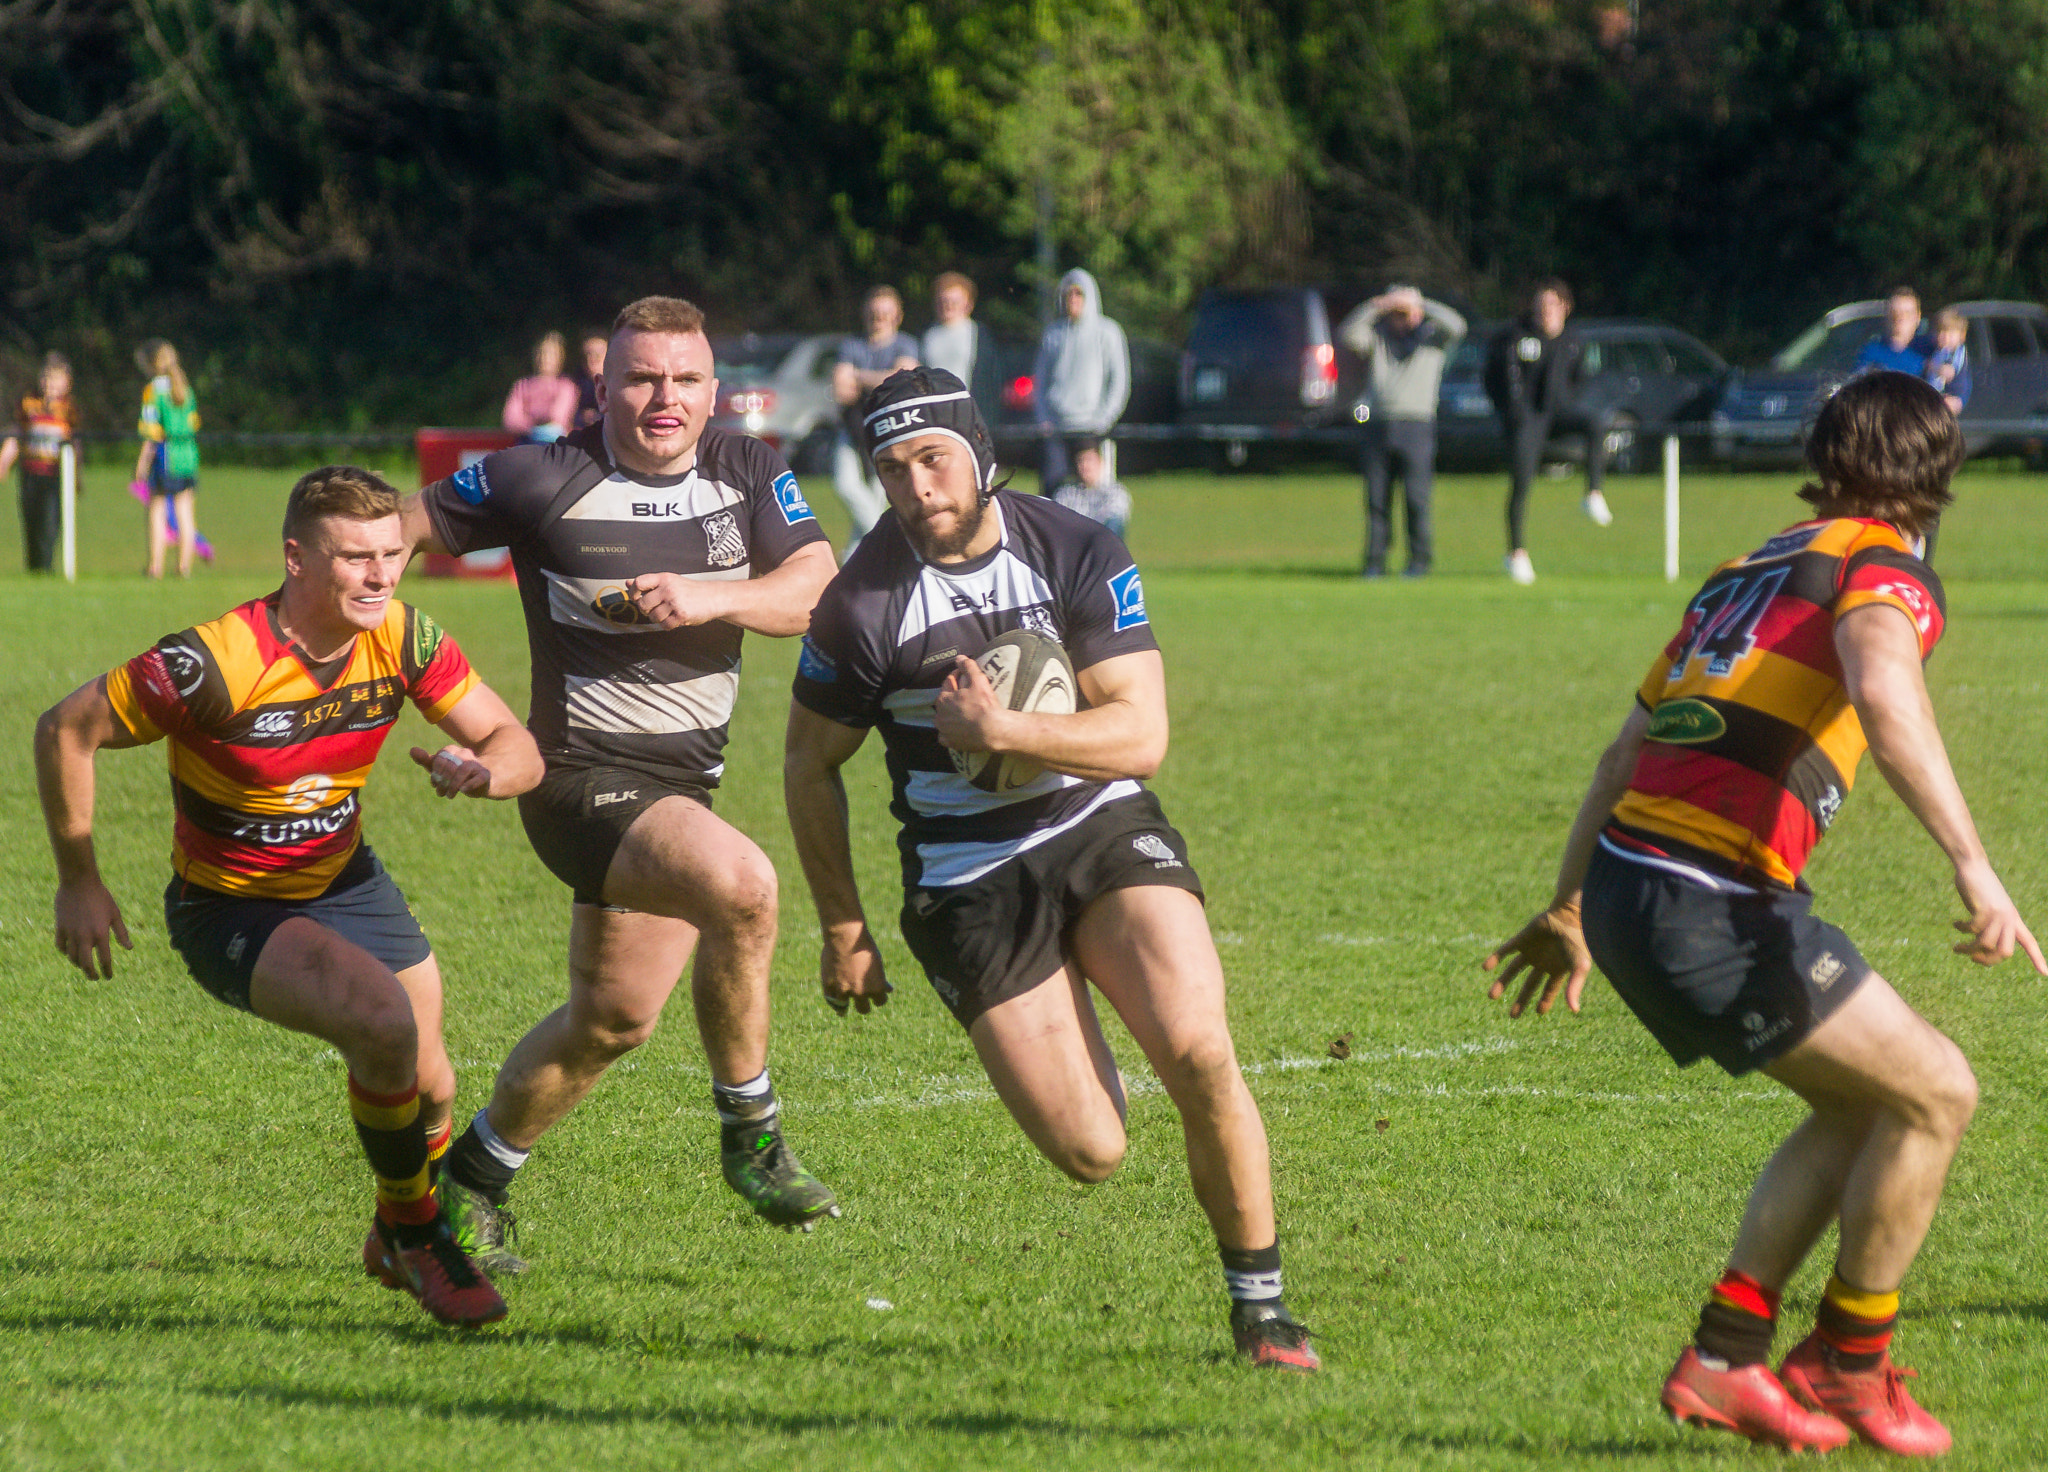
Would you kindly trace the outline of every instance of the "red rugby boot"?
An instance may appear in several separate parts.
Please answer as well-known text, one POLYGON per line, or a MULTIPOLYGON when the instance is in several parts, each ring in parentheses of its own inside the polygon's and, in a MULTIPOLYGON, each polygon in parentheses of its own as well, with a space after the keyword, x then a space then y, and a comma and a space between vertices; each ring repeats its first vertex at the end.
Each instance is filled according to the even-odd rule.
POLYGON ((1282 1302, 1276 1299, 1251 1302, 1233 1302, 1230 1321, 1237 1353, 1253 1365, 1306 1373, 1320 1370, 1320 1358, 1309 1343, 1309 1331, 1293 1319, 1282 1302))
POLYGON ((1695 1347, 1688 1346, 1667 1378, 1660 1397, 1663 1406, 1676 1422, 1730 1431, 1754 1441, 1795 1450, 1829 1451, 1845 1445, 1852 1439, 1849 1429, 1831 1416, 1804 1409, 1763 1363, 1714 1370, 1702 1362, 1695 1347))
POLYGON ((508 1314, 508 1305, 489 1280, 456 1245, 444 1214, 436 1218, 424 1243, 404 1245, 381 1219, 375 1220, 362 1253, 366 1272, 389 1288, 410 1293, 440 1323, 458 1327, 475 1327, 499 1321, 508 1314))
POLYGON ((1952 1439, 1947 1428, 1912 1399, 1903 1381, 1916 1372, 1893 1365, 1888 1356, 1868 1371, 1847 1371, 1834 1364, 1817 1334, 1812 1334, 1795 1347, 1782 1362, 1779 1376, 1795 1398, 1840 1420, 1866 1441, 1885 1450, 1905 1456, 1935 1456, 1950 1450, 1952 1439))

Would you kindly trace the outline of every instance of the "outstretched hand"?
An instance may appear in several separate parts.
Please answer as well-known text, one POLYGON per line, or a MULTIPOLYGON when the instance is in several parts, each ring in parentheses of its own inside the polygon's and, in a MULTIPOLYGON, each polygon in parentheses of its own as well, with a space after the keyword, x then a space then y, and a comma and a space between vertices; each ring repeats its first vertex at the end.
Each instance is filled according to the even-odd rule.
POLYGON ((420 747, 410 748, 411 759, 429 772, 433 789, 438 796, 451 799, 463 795, 486 798, 490 796, 492 773, 469 748, 451 744, 432 754, 420 747))
POLYGON ((1997 965, 2018 950, 2023 951, 2039 974, 2048 975, 2041 948, 2025 923, 2003 885, 1987 864, 1973 869, 1959 869, 1956 878, 1957 891, 1971 912, 1970 919, 1954 921, 1954 928, 1969 938, 1953 946, 1954 951, 1984 966, 1997 965))
POLYGON ((59 885, 55 901, 55 947, 89 979, 112 979, 113 973, 110 935, 125 949, 134 950, 117 902, 97 876, 86 880, 59 885))
POLYGON ((1527 974, 1509 1010, 1510 1017, 1519 1017, 1534 996, 1538 1015, 1549 1013, 1562 989, 1569 1011, 1580 1012, 1582 994, 1593 963, 1583 938, 1578 903, 1566 901, 1538 914, 1479 963, 1484 971, 1493 972, 1504 960, 1507 964, 1490 988, 1488 998, 1498 1001, 1517 978, 1527 974))

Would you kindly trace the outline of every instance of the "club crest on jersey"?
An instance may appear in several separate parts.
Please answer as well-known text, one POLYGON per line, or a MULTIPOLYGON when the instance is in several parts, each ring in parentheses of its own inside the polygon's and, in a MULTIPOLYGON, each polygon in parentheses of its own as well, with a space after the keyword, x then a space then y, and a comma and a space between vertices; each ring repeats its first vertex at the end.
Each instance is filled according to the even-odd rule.
POLYGON ((451 479, 451 483, 457 494, 468 505, 481 505, 491 493, 483 462, 479 461, 458 470, 451 479))
POLYGON ((1146 608, 1139 569, 1134 565, 1108 579, 1108 585, 1115 607, 1114 630, 1119 632, 1148 623, 1146 608))
POLYGON ((815 521, 815 514, 808 504, 793 473, 784 470, 773 482, 772 489, 786 524, 793 525, 805 521, 815 521))
POLYGON ((1019 626, 1056 642, 1060 642, 1060 633, 1049 608, 1041 604, 1023 609, 1019 615, 1019 626))
POLYGON ((701 523, 707 539, 707 561, 711 568, 722 569, 736 566, 747 560, 747 549, 736 518, 731 511, 718 511, 707 515, 701 523))
POLYGON ((178 643, 163 647, 162 656, 165 669, 180 697, 188 698, 199 688, 204 676, 204 665, 197 653, 187 646, 178 643))

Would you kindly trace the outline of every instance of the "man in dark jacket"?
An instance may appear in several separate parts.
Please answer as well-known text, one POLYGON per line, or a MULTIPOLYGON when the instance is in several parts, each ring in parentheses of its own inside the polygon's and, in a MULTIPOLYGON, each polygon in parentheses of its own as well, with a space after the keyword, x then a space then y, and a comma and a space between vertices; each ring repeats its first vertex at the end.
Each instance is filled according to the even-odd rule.
MULTIPOLYGON (((1501 419, 1510 455, 1511 485, 1507 508, 1509 551, 1507 570, 1516 583, 1533 583, 1535 574, 1526 546, 1524 526, 1527 498, 1555 421, 1572 417, 1577 387, 1583 374, 1583 342, 1566 324, 1574 303, 1566 283, 1551 277, 1537 285, 1529 312, 1498 333, 1490 347, 1483 383, 1501 419)), ((1595 524, 1608 525, 1613 518, 1601 490, 1605 459, 1604 425, 1586 423, 1588 488, 1583 507, 1595 524)))

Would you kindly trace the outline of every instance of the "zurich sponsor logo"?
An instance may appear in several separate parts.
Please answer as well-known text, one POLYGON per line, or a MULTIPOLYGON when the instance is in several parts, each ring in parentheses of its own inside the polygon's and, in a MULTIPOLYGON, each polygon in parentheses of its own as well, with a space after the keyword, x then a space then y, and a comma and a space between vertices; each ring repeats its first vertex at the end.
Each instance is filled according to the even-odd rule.
POLYGON ((1121 631, 1148 623, 1148 619, 1139 569, 1134 565, 1108 579, 1108 584, 1115 606, 1114 631, 1121 631))
POLYGON ((837 675, 836 663, 815 647, 807 635, 802 644, 799 663, 799 677, 820 684, 836 683, 837 675))
POLYGON ((457 471, 450 480, 459 498, 471 505, 481 505, 489 495, 490 489, 483 462, 479 461, 457 471))
POLYGON ((772 489, 787 525, 794 525, 803 521, 815 521, 815 514, 808 504, 793 473, 785 471, 773 483, 772 489))

